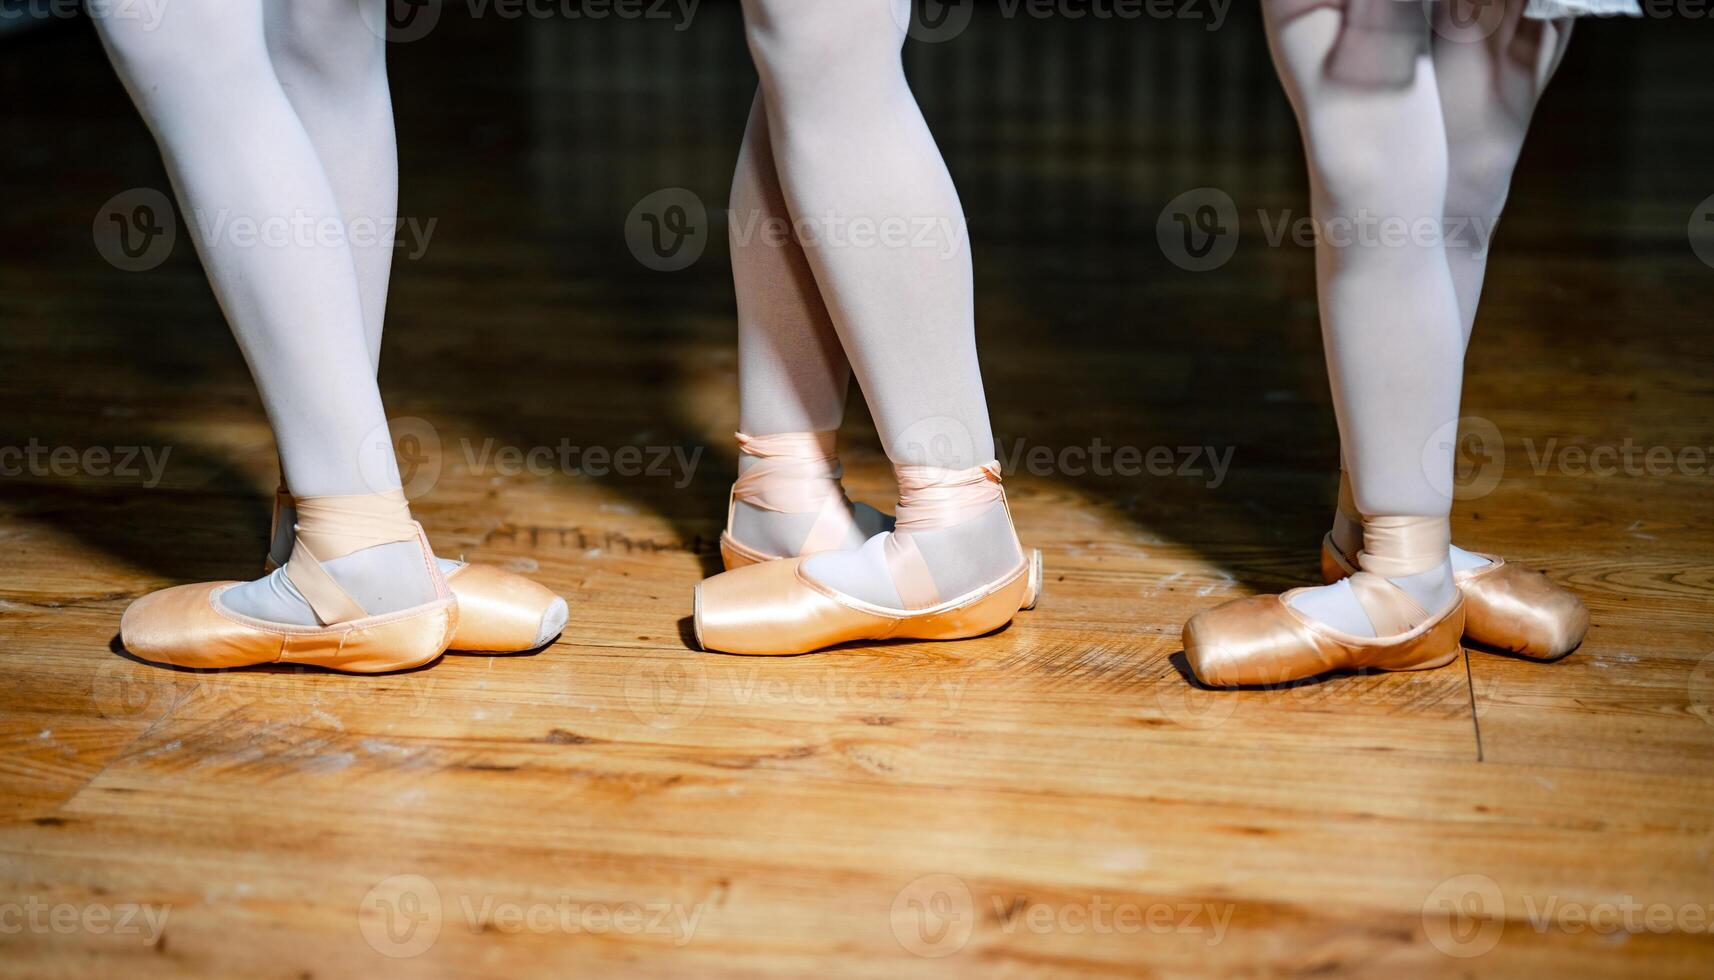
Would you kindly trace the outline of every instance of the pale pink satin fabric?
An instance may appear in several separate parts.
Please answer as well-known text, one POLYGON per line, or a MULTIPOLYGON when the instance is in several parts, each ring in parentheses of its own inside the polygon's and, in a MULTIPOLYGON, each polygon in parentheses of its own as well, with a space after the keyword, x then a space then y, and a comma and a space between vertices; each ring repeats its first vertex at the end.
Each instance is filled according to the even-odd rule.
POLYGON ((808 553, 834 549, 844 544, 851 523, 850 504, 841 483, 842 468, 835 451, 837 434, 832 431, 815 432, 791 432, 756 436, 735 433, 740 452, 756 460, 741 473, 732 488, 732 499, 764 510, 781 513, 820 513, 799 553, 808 553))
POLYGON ((907 609, 931 607, 941 599, 927 564, 912 537, 913 533, 954 526, 980 516, 1004 497, 999 463, 994 461, 965 470, 950 470, 940 467, 904 464, 894 467, 900 491, 896 527, 886 543, 886 560, 896 588, 907 609))

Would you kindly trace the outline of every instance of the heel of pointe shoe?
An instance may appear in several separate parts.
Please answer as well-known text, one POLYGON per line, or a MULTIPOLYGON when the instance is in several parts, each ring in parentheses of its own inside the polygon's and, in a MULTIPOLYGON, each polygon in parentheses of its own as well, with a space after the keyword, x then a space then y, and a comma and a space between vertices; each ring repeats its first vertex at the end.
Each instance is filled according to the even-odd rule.
POLYGON ((1027 585, 1020 611, 1027 611, 1034 610, 1038 605, 1043 588, 1044 575, 1042 554, 1040 549, 1031 548, 1030 552, 1029 567, 1027 585))
POLYGON ((722 532, 719 541, 719 547, 724 569, 728 571, 768 561, 774 560, 776 556, 769 556, 741 544, 734 539, 729 532, 722 532))

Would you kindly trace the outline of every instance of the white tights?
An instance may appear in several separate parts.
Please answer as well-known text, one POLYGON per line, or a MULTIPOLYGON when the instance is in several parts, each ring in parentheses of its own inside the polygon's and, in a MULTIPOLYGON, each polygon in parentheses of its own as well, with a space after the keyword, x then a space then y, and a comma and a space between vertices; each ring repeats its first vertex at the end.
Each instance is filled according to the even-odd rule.
MULTIPOLYGON (((345 218, 390 219, 396 205, 396 164, 382 40, 364 24, 359 5, 384 0, 173 0, 150 30, 137 18, 96 16, 97 27, 116 69, 160 145, 181 208, 216 295, 255 379, 278 444, 284 475, 295 492, 306 495, 372 494, 400 487, 375 375, 391 250, 388 239, 361 248, 321 231, 345 228, 345 218), (251 223, 280 230, 285 240, 239 238, 234 228, 251 223)), ((324 563, 328 570, 368 611, 379 613, 420 605, 434 595, 414 542, 378 546, 324 563)), ((240 612, 279 622, 313 624, 316 618, 282 573, 225 592, 223 602, 240 612)))
MULTIPOLYGON (((963 470, 994 459, 993 443, 975 344, 971 259, 962 211, 950 176, 905 79, 901 58, 909 0, 744 0, 748 42, 763 83, 743 152, 759 182, 754 199, 734 193, 735 226, 746 220, 740 201, 758 199, 768 208, 768 168, 757 162, 770 145, 781 194, 774 204, 795 220, 798 242, 735 244, 735 277, 740 294, 742 419, 747 432, 836 428, 842 411, 848 358, 866 397, 891 461, 963 470)), ((941 597, 950 598, 998 577, 1022 559, 1005 507, 997 503, 964 524, 914 534, 941 597)), ((902 605, 884 561, 884 533, 855 549, 817 554, 805 567, 818 580, 870 602, 895 608, 902 605)))
MULTIPOLYGON (((1311 176, 1312 211, 1324 234, 1315 251, 1323 330, 1343 448, 1357 508, 1364 515, 1448 518, 1451 504, 1453 427, 1458 417, 1464 355, 1486 266, 1486 240, 1499 216, 1530 115, 1564 48, 1569 23, 1523 20, 1521 0, 1509 0, 1501 28, 1480 44, 1432 34, 1427 53, 1417 58, 1413 80, 1404 87, 1361 86, 1333 81, 1321 70, 1342 28, 1343 10, 1319 6, 1287 17, 1273 0, 1264 4, 1271 49, 1299 120, 1311 176), (1377 220, 1446 228, 1447 238, 1389 240, 1362 236, 1363 223, 1377 220)), ((1361 636, 1375 633, 1348 584, 1299 592, 1293 606, 1330 625, 1361 636)), ((1391 579, 1428 611, 1442 608, 1453 596, 1452 570, 1482 560, 1457 552, 1444 563, 1391 579)), ((1348 524, 1341 544, 1356 549, 1348 524)))

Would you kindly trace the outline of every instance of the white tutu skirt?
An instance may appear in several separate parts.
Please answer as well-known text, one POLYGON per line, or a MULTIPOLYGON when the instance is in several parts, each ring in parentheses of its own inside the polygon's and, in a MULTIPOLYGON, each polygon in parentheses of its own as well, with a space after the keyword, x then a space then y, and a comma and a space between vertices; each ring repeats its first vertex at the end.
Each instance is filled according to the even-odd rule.
POLYGON ((1639 0, 1528 0, 1523 16, 1535 19, 1553 19, 1588 16, 1642 16, 1642 11, 1639 0))

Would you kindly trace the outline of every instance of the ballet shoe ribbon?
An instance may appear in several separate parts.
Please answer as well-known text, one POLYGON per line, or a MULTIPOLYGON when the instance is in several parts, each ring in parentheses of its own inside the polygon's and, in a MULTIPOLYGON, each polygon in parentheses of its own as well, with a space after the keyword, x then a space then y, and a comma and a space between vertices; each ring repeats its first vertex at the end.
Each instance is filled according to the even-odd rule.
POLYGON ((1425 572, 1447 561, 1450 547, 1450 523, 1448 517, 1398 516, 1364 517, 1363 526, 1363 547, 1357 556, 1360 569, 1388 578, 1395 578, 1425 572))
POLYGON ((954 526, 980 516, 1004 496, 999 462, 993 461, 960 471, 914 464, 899 464, 894 467, 899 488, 896 527, 885 543, 886 564, 905 609, 920 609, 937 604, 941 598, 931 572, 914 539, 913 533, 954 526))
POLYGON ((780 433, 756 436, 735 432, 740 453, 755 460, 742 471, 732 487, 732 499, 763 510, 781 513, 820 513, 800 551, 807 554, 842 547, 851 525, 850 504, 841 483, 842 467, 835 452, 837 434, 833 431, 780 433))
POLYGON ((402 541, 420 540, 420 527, 411 519, 409 505, 401 489, 379 494, 297 497, 296 535, 292 554, 284 569, 289 582, 301 593, 324 626, 366 617, 368 612, 341 587, 320 563, 367 548, 402 541))

